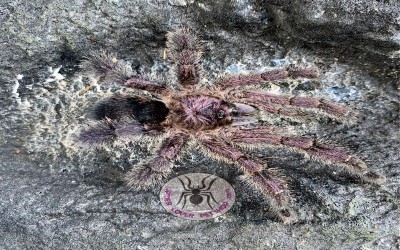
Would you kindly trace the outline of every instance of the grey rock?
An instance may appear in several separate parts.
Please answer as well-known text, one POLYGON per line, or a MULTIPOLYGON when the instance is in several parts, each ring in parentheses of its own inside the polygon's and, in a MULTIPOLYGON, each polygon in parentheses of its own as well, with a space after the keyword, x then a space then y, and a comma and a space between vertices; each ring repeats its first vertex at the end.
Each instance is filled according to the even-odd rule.
POLYGON ((0 127, 0 249, 7 249, 307 249, 398 249, 400 240, 399 211, 400 157, 400 106, 399 89, 400 25, 398 1, 250 1, 185 1, 187 6, 176 6, 168 1, 129 1, 121 0, 99 1, 74 0, 62 1, 1 1, 0 62, 0 127), (350 148, 361 158, 366 160, 370 168, 385 175, 388 181, 381 187, 362 184, 338 168, 304 160, 303 156, 281 150, 265 150, 258 152, 271 166, 280 167, 289 178, 301 223, 285 226, 268 212, 268 203, 238 180, 239 173, 231 166, 208 159, 196 152, 192 152, 177 163, 173 176, 190 172, 203 172, 215 174, 229 181, 236 188, 237 204, 220 219, 208 221, 185 221, 165 212, 158 200, 159 188, 148 192, 134 192, 125 186, 120 177, 130 166, 151 154, 151 149, 140 143, 133 143, 125 147, 85 148, 74 141, 74 136, 87 120, 85 116, 94 102, 110 94, 105 87, 91 89, 84 96, 78 93, 90 83, 79 78, 79 61, 90 49, 114 52, 131 63, 138 71, 166 77, 170 64, 162 58, 166 32, 178 26, 189 26, 202 37, 207 48, 203 64, 209 80, 227 72, 234 73, 292 64, 317 67, 322 74, 318 81, 295 81, 278 86, 282 92, 327 97, 346 104, 359 112, 358 121, 353 125, 339 124, 323 119, 320 124, 298 125, 299 129, 350 148))

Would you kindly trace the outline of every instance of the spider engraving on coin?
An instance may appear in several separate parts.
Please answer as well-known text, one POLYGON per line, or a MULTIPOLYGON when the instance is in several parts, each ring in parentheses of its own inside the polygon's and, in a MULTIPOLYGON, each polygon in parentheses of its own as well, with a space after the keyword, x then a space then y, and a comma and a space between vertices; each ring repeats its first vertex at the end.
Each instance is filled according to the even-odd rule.
MULTIPOLYGON (((351 110, 344 105, 322 98, 302 96, 279 95, 264 91, 260 86, 287 79, 307 78, 311 79, 319 77, 315 68, 299 68, 291 66, 286 68, 269 70, 259 73, 234 75, 217 79, 211 86, 205 84, 205 76, 201 61, 204 48, 198 37, 191 31, 181 28, 167 34, 167 56, 171 60, 173 69, 167 80, 153 79, 146 75, 136 74, 127 62, 112 55, 102 52, 92 52, 82 64, 84 74, 98 76, 100 84, 115 84, 135 90, 135 94, 116 95, 99 103, 93 111, 97 124, 82 129, 79 136, 81 141, 88 144, 109 144, 121 137, 127 137, 136 140, 141 137, 163 138, 153 157, 134 165, 125 177, 127 185, 135 189, 150 189, 163 182, 171 172, 175 161, 185 152, 190 149, 195 149, 207 156, 236 166, 243 175, 243 180, 260 193, 269 201, 270 211, 277 216, 285 223, 293 223, 299 219, 293 209, 293 202, 290 197, 288 185, 281 171, 268 165, 267 162, 251 155, 252 149, 268 147, 298 152, 316 161, 345 169, 351 175, 364 182, 379 184, 384 183, 385 177, 369 170, 364 162, 345 148, 326 143, 314 138, 303 136, 299 133, 289 133, 287 129, 269 124, 260 119, 260 113, 300 121, 311 114, 317 117, 329 117, 339 122, 345 122, 353 118, 351 110), (152 95, 141 95, 140 90, 152 95)), ((212 183, 198 188, 184 183, 182 178, 182 184, 185 190, 182 194, 182 204, 188 199, 194 204, 205 198, 211 204, 214 200, 212 194, 206 192, 212 183)))
POLYGON ((198 183, 196 188, 195 186, 194 186, 191 179, 185 175, 184 176, 188 181, 187 185, 181 178, 178 177, 179 181, 181 182, 182 186, 185 191, 181 193, 181 195, 178 201, 177 205, 181 203, 181 200, 183 203, 181 208, 185 208, 187 201, 188 196, 189 198, 189 202, 196 206, 199 206, 203 201, 205 196, 208 205, 211 210, 213 208, 211 204, 209 203, 212 201, 217 204, 218 204, 210 190, 213 184, 217 179, 217 178, 212 179, 208 184, 207 186, 205 182, 210 176, 211 175, 209 175, 205 177, 201 180, 201 185, 200 187, 198 183))

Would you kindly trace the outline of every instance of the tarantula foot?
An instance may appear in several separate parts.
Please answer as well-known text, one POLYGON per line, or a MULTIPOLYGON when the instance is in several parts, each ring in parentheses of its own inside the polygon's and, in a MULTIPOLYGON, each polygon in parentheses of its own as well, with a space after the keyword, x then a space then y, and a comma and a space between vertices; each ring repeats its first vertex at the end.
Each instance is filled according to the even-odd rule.
POLYGON ((285 208, 281 209, 276 212, 278 217, 282 220, 284 224, 292 224, 298 221, 298 218, 295 212, 292 210, 288 208, 285 208))
POLYGON ((121 59, 117 59, 116 55, 107 53, 103 51, 97 52, 91 51, 86 57, 86 59, 82 61, 80 66, 83 70, 84 74, 88 76, 92 75, 97 76, 101 76, 105 82, 114 82, 123 83, 133 75, 132 67, 125 61, 121 59))
POLYGON ((288 70, 288 75, 293 78, 317 78, 319 74, 317 70, 315 69, 305 69, 294 67, 289 67, 288 70))
POLYGON ((355 175, 360 177, 365 182, 374 184, 381 185, 386 181, 386 177, 381 175, 380 174, 369 171, 366 164, 361 160, 355 157, 350 157, 350 158, 346 163, 351 165, 353 168, 348 170, 355 175))
POLYGON ((366 182, 375 184, 379 185, 383 185, 386 181, 386 177, 382 175, 372 172, 367 172, 363 177, 363 178, 366 182))
POLYGON ((86 71, 84 72, 88 72, 96 74, 103 74, 107 72, 109 70, 111 70, 115 68, 117 64, 115 60, 115 55, 106 53, 107 52, 101 51, 90 51, 86 57, 81 63, 80 67, 86 71))
POLYGON ((158 172, 153 170, 150 165, 146 164, 142 164, 137 166, 133 166, 132 170, 126 175, 125 179, 128 185, 137 190, 147 190, 161 183, 168 173, 158 172))

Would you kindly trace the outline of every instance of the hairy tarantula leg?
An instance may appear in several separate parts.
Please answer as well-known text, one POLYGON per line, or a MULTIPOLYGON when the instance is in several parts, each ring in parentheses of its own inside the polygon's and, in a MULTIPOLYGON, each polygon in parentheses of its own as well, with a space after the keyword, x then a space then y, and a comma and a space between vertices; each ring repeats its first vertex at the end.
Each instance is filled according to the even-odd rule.
POLYGON ((291 107, 309 109, 315 109, 323 112, 328 115, 339 118, 345 117, 350 114, 350 110, 346 107, 340 104, 323 99, 309 97, 287 96, 277 95, 265 92, 255 91, 244 91, 241 93, 232 93, 232 95, 241 99, 245 101, 252 102, 257 101, 262 104, 269 105, 274 104, 283 105, 287 105, 291 107))
POLYGON ((143 189, 148 189, 157 185, 168 175, 172 167, 172 162, 176 159, 183 148, 187 144, 189 137, 187 134, 179 133, 173 135, 169 137, 163 141, 160 148, 157 152, 156 156, 148 161, 140 163, 132 168, 126 176, 126 180, 128 185, 138 190, 143 189))
POLYGON ((93 126, 81 131, 79 138, 81 142, 93 144, 108 143, 114 141, 118 137, 123 137, 136 135, 140 135, 144 134, 151 135, 157 134, 161 132, 158 127, 152 127, 138 123, 137 121, 121 122, 118 123, 113 121, 110 119, 103 119, 97 126, 93 126))
POLYGON ((201 76, 202 72, 202 68, 199 62, 201 58, 203 47, 197 37, 193 34, 187 29, 178 29, 174 31, 167 34, 167 43, 168 55, 171 60, 175 63, 177 68, 176 70, 179 83, 183 86, 194 85, 199 83, 201 76))
POLYGON ((240 86, 253 85, 265 83, 267 81, 272 81, 281 80, 289 78, 314 78, 318 77, 318 72, 313 69, 287 68, 289 69, 281 69, 266 71, 262 73, 258 74, 245 75, 241 75, 230 77, 221 81, 216 84, 219 89, 226 89, 235 87, 240 86))
POLYGON ((123 85, 127 87, 158 93, 168 90, 168 88, 163 84, 159 82, 150 80, 146 80, 136 76, 135 77, 132 69, 128 63, 121 59, 117 59, 115 55, 104 52, 91 52, 81 64, 81 68, 85 69, 85 71, 89 73, 93 73, 100 76, 107 82, 117 83, 123 85))
POLYGON ((270 176, 273 175, 273 172, 267 174, 263 172, 257 172, 251 175, 246 175, 242 176, 242 180, 265 196, 269 202, 270 208, 285 224, 289 224, 297 222, 298 218, 295 212, 290 208, 289 204, 289 195, 282 193, 276 193, 278 194, 271 193, 267 187, 269 186, 271 181, 270 176))
POLYGON ((304 120, 309 119, 312 117, 310 113, 300 109, 291 107, 285 107, 285 106, 270 104, 272 103, 262 102, 246 101, 246 104, 251 105, 255 107, 257 107, 261 110, 270 114, 274 114, 279 115, 286 117, 290 119, 304 120))
POLYGON ((103 78, 114 81, 120 83, 124 82, 131 77, 132 77, 133 73, 132 68, 125 61, 121 59, 117 59, 115 54, 108 53, 104 51, 91 51, 82 62, 80 66, 84 71, 85 74, 93 74, 97 76, 99 75, 103 78))
POLYGON ((337 148, 331 145, 320 142, 312 138, 293 136, 285 136, 274 133, 257 133, 257 130, 251 131, 240 130, 235 132, 227 133, 231 142, 236 143, 245 143, 249 144, 256 143, 260 143, 278 146, 283 146, 291 149, 295 149, 312 157, 323 162, 326 161, 342 166, 349 172, 354 175, 359 177, 364 181, 372 183, 381 184, 385 183, 385 177, 369 171, 365 163, 356 157, 348 153, 345 149, 337 148))
POLYGON ((200 140, 204 146, 215 158, 220 159, 222 158, 228 160, 229 162, 233 162, 241 168, 245 174, 244 179, 246 182, 253 186, 262 193, 265 197, 269 199, 272 210, 281 218, 284 223, 291 223, 297 221, 297 217, 294 212, 290 209, 288 204, 289 200, 289 196, 286 194, 287 192, 286 184, 284 180, 278 177, 278 174, 269 169, 265 169, 262 163, 256 160, 247 157, 244 153, 222 140, 211 137, 203 136, 200 140))
POLYGON ((116 57, 116 55, 108 53, 104 51, 90 51, 85 57, 85 58, 81 63, 80 67, 87 73, 90 73, 98 75, 98 74, 103 76, 105 75, 110 71, 115 71, 122 65, 119 65, 118 60, 116 57))
POLYGON ((128 87, 138 89, 156 93, 161 93, 170 91, 169 90, 169 88, 162 84, 154 81, 144 80, 138 77, 131 77, 123 83, 123 85, 128 87))

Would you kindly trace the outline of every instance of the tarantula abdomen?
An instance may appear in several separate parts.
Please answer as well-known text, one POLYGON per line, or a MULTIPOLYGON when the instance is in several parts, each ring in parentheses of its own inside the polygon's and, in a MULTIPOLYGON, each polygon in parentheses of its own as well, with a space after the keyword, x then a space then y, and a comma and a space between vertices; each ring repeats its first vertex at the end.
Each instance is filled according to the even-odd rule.
POLYGON ((161 101, 146 98, 137 96, 118 95, 110 98, 98 104, 93 111, 94 119, 101 120, 106 118, 114 120, 118 120, 126 118, 131 118, 143 124, 159 124, 165 120, 169 112, 169 110, 165 104, 161 101))

